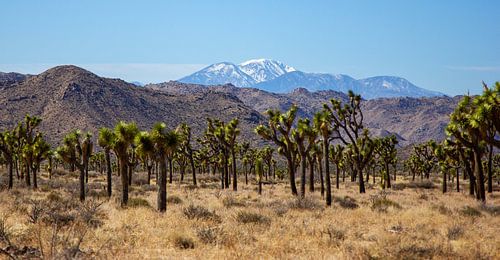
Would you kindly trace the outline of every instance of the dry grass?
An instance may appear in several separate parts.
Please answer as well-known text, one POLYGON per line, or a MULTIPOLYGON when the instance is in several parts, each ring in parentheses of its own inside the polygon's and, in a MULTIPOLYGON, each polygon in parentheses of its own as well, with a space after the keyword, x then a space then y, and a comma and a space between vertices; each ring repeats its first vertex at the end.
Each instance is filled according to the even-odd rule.
MULTIPOLYGON (((85 204, 78 203, 76 191, 70 189, 77 180, 66 175, 57 175, 51 184, 45 180, 40 181, 48 187, 55 185, 56 189, 33 191, 22 187, 0 192, 0 248, 17 257, 126 259, 189 258, 253 258, 314 258, 367 259, 372 258, 391 259, 437 258, 500 259, 500 220, 498 216, 500 201, 498 194, 489 195, 487 205, 482 205, 463 193, 450 192, 443 195, 439 189, 431 189, 429 184, 419 185, 398 180, 397 190, 380 191, 376 185, 365 194, 358 194, 356 183, 343 183, 340 190, 333 189, 334 203, 332 207, 326 209, 319 193, 306 193, 306 199, 297 199, 290 194, 286 183, 266 185, 261 196, 256 193, 254 185, 245 185, 241 180, 238 192, 220 190, 218 180, 211 177, 200 176, 200 185, 194 189, 187 179, 184 184, 175 183, 168 186, 169 201, 166 213, 159 213, 153 208, 156 203, 156 191, 140 183, 134 185, 131 193, 130 206, 124 210, 118 204, 119 191, 114 189, 113 198, 89 197, 85 204)), ((96 182, 93 186, 99 194, 103 186, 96 182)))

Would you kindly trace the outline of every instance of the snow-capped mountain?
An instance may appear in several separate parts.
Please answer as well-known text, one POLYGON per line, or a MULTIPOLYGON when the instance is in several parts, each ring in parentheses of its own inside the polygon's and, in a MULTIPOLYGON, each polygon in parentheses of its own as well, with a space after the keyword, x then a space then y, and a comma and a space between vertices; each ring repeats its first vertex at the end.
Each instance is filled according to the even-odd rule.
POLYGON ((253 59, 255 60, 250 60, 239 64, 239 68, 244 72, 250 76, 258 83, 266 81, 272 80, 284 74, 291 72, 296 71, 295 68, 289 66, 281 62, 273 60, 267 59, 253 59))
POLYGON ((333 90, 346 93, 350 90, 352 90, 366 99, 372 99, 382 97, 401 97, 444 96, 444 94, 434 91, 427 90, 416 86, 407 80, 403 78, 391 76, 380 76, 361 79, 357 80, 347 75, 339 74, 315 73, 308 73, 296 70, 296 69, 281 62, 267 59, 255 59, 243 62, 238 65, 228 62, 216 63, 179 80, 180 82, 207 85, 217 85, 230 83, 239 87, 252 87, 276 93, 287 93, 292 91, 297 88, 305 88, 310 91, 325 90, 333 90))
POLYGON ((230 83, 236 86, 243 87, 249 87, 253 86, 256 82, 254 79, 244 72, 236 65, 232 63, 228 62, 221 62, 209 66, 201 70, 179 80, 180 82, 207 85, 213 85, 230 83))

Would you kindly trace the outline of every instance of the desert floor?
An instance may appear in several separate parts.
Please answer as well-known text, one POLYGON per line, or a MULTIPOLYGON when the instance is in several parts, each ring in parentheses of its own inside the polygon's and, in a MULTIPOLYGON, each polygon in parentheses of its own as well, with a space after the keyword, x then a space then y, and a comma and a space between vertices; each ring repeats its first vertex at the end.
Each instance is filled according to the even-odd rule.
POLYGON ((105 176, 91 171, 86 203, 78 202, 77 175, 60 171, 51 180, 43 173, 36 191, 27 188, 16 180, 14 190, 5 190, 5 173, 1 174, 2 189, 0 196, 0 258, 93 258, 98 259, 219 258, 255 258, 262 259, 283 258, 392 259, 431 258, 500 259, 500 191, 488 195, 486 204, 479 203, 467 195, 466 182, 461 193, 456 192, 450 183, 450 192, 442 194, 439 180, 410 182, 400 177, 392 189, 384 191, 370 181, 366 194, 359 194, 357 184, 346 180, 338 190, 333 187, 334 204, 326 208, 317 183, 315 193, 307 191, 305 199, 300 200, 292 196, 287 183, 283 181, 264 185, 263 194, 258 196, 255 183, 245 184, 243 178, 239 180, 239 191, 221 190, 219 181, 215 176, 200 175, 198 186, 194 187, 188 178, 181 184, 177 178, 168 187, 167 213, 156 212, 156 185, 145 185, 145 173, 136 174, 131 190, 128 208, 121 208, 119 202, 119 176, 114 176, 114 193, 111 199, 105 197, 105 176))

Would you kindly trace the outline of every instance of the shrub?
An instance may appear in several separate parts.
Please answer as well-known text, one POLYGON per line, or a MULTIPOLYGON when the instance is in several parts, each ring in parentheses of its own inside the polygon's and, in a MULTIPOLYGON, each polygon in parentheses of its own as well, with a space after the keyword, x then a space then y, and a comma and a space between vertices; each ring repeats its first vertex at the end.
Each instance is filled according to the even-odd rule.
POLYGON ((334 197, 334 201, 338 203, 343 208, 350 209, 354 209, 359 207, 355 199, 348 196, 344 196, 343 198, 339 197, 334 197))
POLYGON ((130 198, 128 201, 128 206, 134 208, 139 207, 152 208, 152 207, 147 200, 140 198, 130 198))
POLYGON ((387 193, 383 192, 382 192, 377 195, 373 195, 370 197, 371 205, 371 209, 376 211, 383 212, 387 212, 388 208, 400 209, 401 207, 398 203, 391 200, 387 198, 387 193))
POLYGON ((102 219, 104 215, 101 210, 100 207, 103 203, 98 201, 93 200, 89 200, 82 204, 82 205, 80 209, 79 214, 82 220, 90 226, 95 228, 100 226, 103 224, 102 219))
POLYGON ((500 205, 493 205, 481 204, 480 209, 490 214, 491 215, 495 216, 499 216, 500 214, 500 205))
POLYGON ((451 240, 456 240, 463 236, 464 232, 463 228, 461 226, 455 225, 453 226, 448 228, 447 235, 448 239, 451 240))
POLYGON ((200 240, 202 242, 206 244, 216 244, 218 239, 223 231, 220 228, 216 227, 205 227, 197 230, 197 236, 200 240))
POLYGON ((331 226, 329 226, 322 232, 327 235, 328 239, 329 242, 335 244, 339 245, 338 244, 345 239, 346 235, 344 230, 338 229, 331 226))
POLYGON ((190 237, 186 236, 187 235, 176 234, 173 238, 173 242, 176 247, 180 249, 193 249, 195 246, 194 240, 190 237))
POLYGON ((440 213, 444 215, 451 215, 452 213, 452 212, 449 208, 442 204, 432 207, 437 210, 440 213))
POLYGON ((29 202, 30 206, 28 211, 27 213, 28 221, 34 224, 35 222, 36 224, 41 217, 42 217, 45 212, 45 208, 46 208, 42 201, 38 200, 30 200, 29 202))
POLYGON ((245 205, 245 203, 239 200, 232 196, 225 196, 222 201, 223 205, 227 208, 234 207, 244 207, 245 205))
POLYGON ((62 197, 61 197, 60 193, 52 191, 52 192, 49 193, 46 198, 48 202, 54 202, 54 203, 62 201, 62 197))
POLYGON ((176 204, 181 204, 183 202, 181 198, 179 196, 173 195, 168 197, 167 198, 167 203, 176 204))
POLYGON ((473 207, 467 206, 466 206, 460 210, 459 211, 460 214, 464 216, 474 217, 478 217, 482 216, 482 213, 477 209, 473 207))
POLYGON ((252 223, 259 224, 269 224, 271 221, 271 219, 261 214, 252 212, 244 211, 239 211, 237 214, 236 219, 238 222, 246 224, 252 223))
POLYGON ((219 222, 221 220, 219 216, 214 212, 210 211, 204 207, 200 206, 196 206, 192 204, 182 210, 185 216, 189 219, 198 219, 211 220, 219 222))
POLYGON ((319 202, 318 202, 312 198, 308 197, 302 198, 299 197, 295 199, 291 201, 290 200, 289 207, 291 208, 305 210, 310 210, 323 209, 323 208, 319 202))

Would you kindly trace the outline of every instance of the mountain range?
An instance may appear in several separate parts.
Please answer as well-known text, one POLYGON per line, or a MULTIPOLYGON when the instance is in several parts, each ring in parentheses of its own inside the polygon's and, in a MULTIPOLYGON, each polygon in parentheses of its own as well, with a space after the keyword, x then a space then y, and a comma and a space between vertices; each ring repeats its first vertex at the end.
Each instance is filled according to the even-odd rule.
MULTIPOLYGON (((231 84, 208 86, 173 81, 140 87, 119 79, 103 78, 79 67, 69 65, 52 68, 38 75, 26 75, 0 74, 0 131, 14 127, 27 114, 40 116, 43 120, 40 127, 52 144, 57 144, 65 134, 74 129, 80 129, 96 133, 99 127, 111 127, 120 120, 135 121, 141 129, 150 129, 155 122, 162 121, 172 128, 184 121, 191 125, 196 136, 205 130, 207 117, 215 117, 228 121, 233 118, 240 118, 241 138, 257 144, 264 142, 252 131, 258 124, 266 122, 265 110, 272 109, 286 110, 293 104, 299 105, 299 117, 310 117, 332 98, 344 101, 349 97, 344 93, 332 90, 310 91, 304 88, 299 88, 287 93, 274 93, 259 89, 237 87, 231 84)), ((383 98, 361 101, 366 125, 373 135, 380 136, 396 134, 402 146, 432 139, 440 140, 444 138, 444 129, 453 110, 461 97, 440 97, 413 98, 409 97, 383 98)))
POLYGON ((364 99, 371 99, 383 97, 422 97, 445 96, 442 93, 421 88, 413 84, 404 78, 392 76, 379 76, 362 79, 355 79, 347 75, 339 74, 315 73, 308 73, 296 70, 296 69, 281 62, 268 59, 254 59, 238 64, 238 65, 228 62, 215 63, 179 80, 179 82, 206 85, 217 85, 230 83, 238 87, 252 87, 275 93, 287 93, 297 88, 305 88, 310 91, 327 90, 333 90, 346 93, 350 90, 362 95, 364 99))

